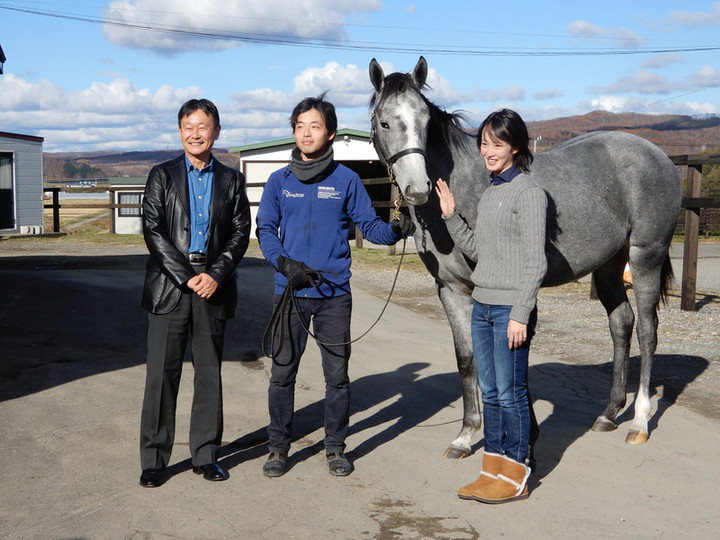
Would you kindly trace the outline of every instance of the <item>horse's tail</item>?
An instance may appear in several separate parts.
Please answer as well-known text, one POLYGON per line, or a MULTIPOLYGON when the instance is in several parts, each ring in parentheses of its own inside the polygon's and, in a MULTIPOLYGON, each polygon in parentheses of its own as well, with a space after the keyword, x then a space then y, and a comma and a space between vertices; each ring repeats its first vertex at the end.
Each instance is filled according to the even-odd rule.
POLYGON ((667 305, 670 289, 673 283, 674 278, 674 274, 670 257, 669 250, 667 254, 662 266, 661 277, 660 300, 664 306, 667 305))

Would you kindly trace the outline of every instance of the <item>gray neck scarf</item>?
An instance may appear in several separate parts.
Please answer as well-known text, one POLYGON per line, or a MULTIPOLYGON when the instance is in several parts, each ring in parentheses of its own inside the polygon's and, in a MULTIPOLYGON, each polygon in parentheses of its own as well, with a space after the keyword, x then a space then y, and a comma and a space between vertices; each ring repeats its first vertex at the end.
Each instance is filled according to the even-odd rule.
POLYGON ((302 182, 308 182, 312 180, 318 181, 328 177, 326 173, 332 164, 334 154, 332 145, 329 146, 325 154, 319 158, 308 161, 303 161, 301 156, 300 151, 297 147, 292 150, 290 167, 293 174, 302 182))

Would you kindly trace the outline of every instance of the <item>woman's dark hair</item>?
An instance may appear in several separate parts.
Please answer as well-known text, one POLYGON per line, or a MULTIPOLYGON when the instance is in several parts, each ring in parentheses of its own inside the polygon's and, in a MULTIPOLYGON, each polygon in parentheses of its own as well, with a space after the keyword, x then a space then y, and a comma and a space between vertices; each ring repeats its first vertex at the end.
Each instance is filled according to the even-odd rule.
POLYGON ((198 110, 202 111, 213 119, 214 127, 220 126, 219 114, 217 108, 210 100, 204 99, 191 99, 184 103, 181 107, 178 113, 178 126, 180 127, 182 123, 182 119, 187 116, 198 110))
POLYGON ((529 168, 533 160, 533 155, 529 148, 529 136, 526 124, 517 112, 509 109, 503 109, 492 113, 484 120, 479 129, 477 135, 477 145, 479 149, 482 141, 482 134, 487 130, 490 136, 494 138, 508 143, 512 148, 517 150, 513 157, 513 165, 517 167, 524 172, 529 172, 529 168))
POLYGON ((334 105, 325 99, 326 91, 319 96, 315 98, 310 97, 306 98, 296 105, 291 114, 290 123, 294 131, 299 115, 313 109, 317 110, 323 117, 329 135, 336 133, 337 129, 337 118, 334 105))

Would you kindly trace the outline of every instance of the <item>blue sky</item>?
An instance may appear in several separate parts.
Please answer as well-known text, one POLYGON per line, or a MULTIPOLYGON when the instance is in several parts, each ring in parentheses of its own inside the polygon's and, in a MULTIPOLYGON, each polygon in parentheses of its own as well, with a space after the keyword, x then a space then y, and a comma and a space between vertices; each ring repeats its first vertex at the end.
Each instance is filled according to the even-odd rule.
POLYGON ((0 80, 0 130, 44 137, 44 151, 150 150, 180 147, 176 127, 176 111, 187 98, 206 97, 219 107, 223 129, 218 146, 230 147, 292 136, 288 123, 289 112, 300 99, 325 92, 338 109, 340 128, 369 130, 369 62, 375 57, 387 71, 411 71, 421 54, 429 61, 429 98, 447 110, 464 110, 475 126, 490 112, 501 107, 513 107, 528 121, 579 115, 595 110, 654 114, 673 113, 701 116, 720 112, 720 2, 654 0, 585 2, 559 0, 550 2, 475 1, 287 0, 124 0, 0 1, 0 43, 7 58, 0 80))

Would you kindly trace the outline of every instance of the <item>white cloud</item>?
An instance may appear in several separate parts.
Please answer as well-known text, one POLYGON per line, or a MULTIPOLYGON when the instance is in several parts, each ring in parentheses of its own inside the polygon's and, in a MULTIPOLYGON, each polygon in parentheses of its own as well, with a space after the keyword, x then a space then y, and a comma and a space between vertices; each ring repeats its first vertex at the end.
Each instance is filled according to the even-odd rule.
POLYGON ((427 82, 429 88, 426 92, 426 96, 432 101, 443 108, 448 108, 453 107, 467 100, 470 96, 458 90, 446 79, 439 74, 436 69, 429 68, 427 82))
POLYGON ((198 98, 202 96, 202 91, 200 87, 196 86, 192 86, 184 88, 176 88, 166 84, 160 87, 152 96, 151 101, 153 110, 166 112, 169 111, 176 113, 179 108, 179 105, 193 98, 198 98))
POLYGON ((673 91, 677 89, 675 86, 668 82, 667 78, 658 74, 647 71, 641 71, 633 75, 618 78, 615 82, 604 86, 590 86, 587 91, 594 93, 619 94, 617 93, 665 94, 673 91))
POLYGON ((603 37, 607 35, 607 31, 603 28, 583 20, 577 20, 571 22, 566 26, 566 30, 570 35, 584 38, 599 37, 603 37))
POLYGON ((336 62, 328 62, 324 67, 310 67, 305 69, 294 78, 293 93, 300 99, 317 96, 328 90, 327 98, 337 107, 347 107, 360 106, 368 103, 369 98, 372 88, 367 72, 359 69, 357 65, 349 64, 344 66, 336 62))
POLYGON ((126 79, 116 79, 108 83, 95 82, 86 89, 70 92, 44 79, 34 83, 11 74, 5 74, 0 80, 0 95, 4 96, 0 104, 0 123, 4 130, 41 136, 45 138, 44 149, 48 151, 62 150, 67 151, 114 149, 151 149, 169 145, 173 147, 178 146, 176 131, 176 115, 179 104, 191 98, 201 95, 200 87, 175 88, 164 84, 154 93, 145 88, 137 88, 126 79))
POLYGON ((583 20, 577 20, 571 22, 566 26, 566 30, 569 35, 577 37, 587 41, 597 42, 597 40, 607 40, 614 42, 615 46, 626 48, 636 48, 644 44, 646 40, 631 30, 626 28, 604 28, 583 20))
POLYGON ((273 111, 289 111, 294 105, 292 98, 283 92, 269 88, 261 88, 252 90, 232 93, 230 96, 236 108, 248 110, 273 111))
POLYGON ((642 62, 642 67, 649 69, 661 69, 669 66, 673 64, 677 64, 686 63, 687 61, 683 55, 679 54, 667 53, 669 54, 664 54, 654 55, 642 62))
POLYGON ((64 92, 62 88, 45 79, 41 79, 38 83, 29 82, 11 73, 8 73, 0 77, 0 94, 2 98, 0 107, 0 111, 18 111, 31 110, 37 108, 51 108, 56 106, 61 102, 64 92))
POLYGON ((497 103, 505 101, 517 101, 524 100, 526 96, 526 91, 523 87, 511 86, 512 87, 490 89, 488 88, 480 88, 475 90, 472 94, 472 100, 475 101, 497 103))
POLYGON ((720 87, 720 70, 716 70, 708 65, 704 65, 690 76, 691 85, 702 88, 715 87, 720 87))
POLYGON ((254 0, 205 0, 201 2, 178 2, 174 0, 114 0, 108 6, 104 15, 106 22, 102 31, 108 41, 117 45, 142 49, 148 49, 165 54, 210 49, 224 49, 236 47, 243 43, 272 38, 290 38, 339 40, 347 38, 345 22, 348 15, 380 10, 382 6, 380 0, 357 0, 351 1, 315 0, 304 2, 289 0, 260 1, 254 0))
POLYGON ((676 114, 688 114, 692 115, 707 114, 717 114, 720 112, 720 108, 714 103, 684 102, 686 103, 675 103, 671 104, 673 107, 672 111, 676 114), (686 113, 678 112, 678 105, 681 108, 687 108, 688 112, 686 113))
POLYGON ((699 11, 694 12, 682 11, 673 11, 668 18, 669 22, 679 25, 693 28, 696 27, 708 27, 717 25, 720 21, 720 3, 715 1, 709 11, 705 12, 699 11))
POLYGON ((590 101, 592 110, 598 110, 596 109, 606 110, 612 112, 625 112, 628 101, 628 98, 617 96, 603 96, 590 101))
POLYGON ((558 98, 563 96, 565 94, 561 90, 554 88, 549 88, 544 90, 538 91, 532 94, 532 98, 539 101, 548 100, 558 98))
POLYGON ((515 86, 506 87, 503 92, 506 99, 514 101, 520 101, 524 99, 526 95, 525 89, 523 87, 515 86))
POLYGON ((645 43, 646 39, 638 35, 634 32, 626 28, 619 28, 611 30, 611 35, 618 46, 628 48, 635 48, 639 47, 645 43))
POLYGON ((91 112, 99 111, 105 114, 132 111, 133 109, 143 111, 153 107, 152 100, 152 95, 149 89, 137 89, 128 79, 116 79, 109 83, 95 82, 87 89, 70 93, 64 107, 72 111, 91 112))

